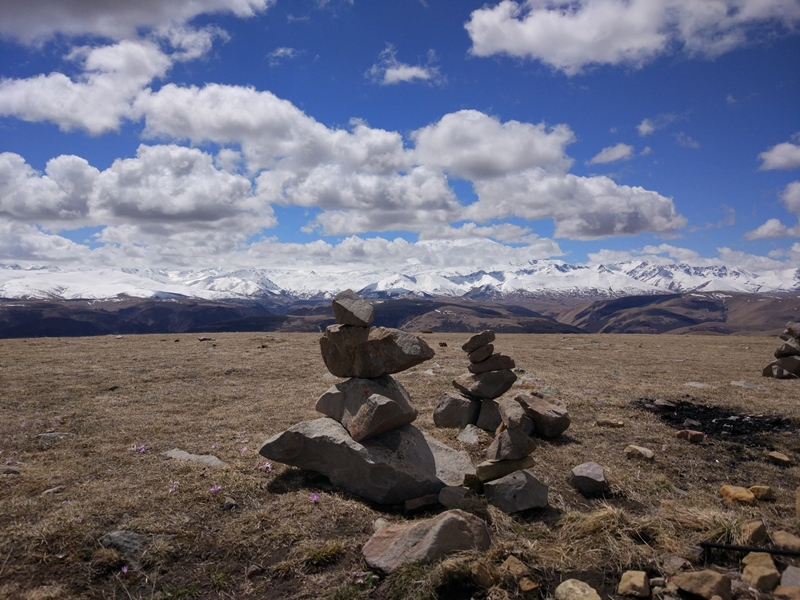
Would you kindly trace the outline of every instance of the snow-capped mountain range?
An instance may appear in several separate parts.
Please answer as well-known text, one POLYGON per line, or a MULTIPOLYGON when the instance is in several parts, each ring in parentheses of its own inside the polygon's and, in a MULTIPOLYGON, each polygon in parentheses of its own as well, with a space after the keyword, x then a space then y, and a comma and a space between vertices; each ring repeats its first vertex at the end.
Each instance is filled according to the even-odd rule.
POLYGON ((168 270, 146 269, 68 269, 56 267, 26 267, 0 264, 0 299, 111 299, 119 297, 152 298, 193 297, 211 300, 231 299, 304 298, 328 297, 349 287, 366 297, 383 297, 405 295, 458 297, 478 294, 498 297, 513 294, 600 297, 701 291, 706 292, 753 293, 800 292, 800 268, 766 272, 761 274, 724 266, 693 266, 686 264, 658 264, 643 260, 591 265, 574 265, 560 261, 548 260, 496 271, 455 269, 443 270, 414 266, 401 273, 377 269, 349 270, 326 268, 312 269, 236 269, 168 270))

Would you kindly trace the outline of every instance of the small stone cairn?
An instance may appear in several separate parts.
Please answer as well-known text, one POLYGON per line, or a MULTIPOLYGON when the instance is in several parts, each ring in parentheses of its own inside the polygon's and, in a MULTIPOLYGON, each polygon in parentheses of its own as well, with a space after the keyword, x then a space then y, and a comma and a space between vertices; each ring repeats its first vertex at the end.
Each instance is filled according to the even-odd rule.
MULTIPOLYGON (((537 446, 533 436, 548 439, 558 437, 569 427, 570 421, 566 409, 547 402, 542 396, 535 393, 519 393, 510 398, 502 396, 512 387, 517 378, 512 370, 516 365, 512 358, 494 351, 495 334, 491 331, 484 331, 471 337, 462 347, 470 360, 469 372, 455 379, 453 385, 459 393, 446 392, 440 398, 433 415, 435 426, 464 428, 474 426, 496 434, 486 453, 486 460, 476 466, 475 482, 467 478, 468 486, 482 488, 488 502, 508 513, 547 506, 548 487, 539 481, 531 470, 534 462, 531 454, 537 446)), ((441 500, 447 496, 440 493, 441 500)))
POLYGON ((373 307, 350 289, 336 295, 332 303, 336 324, 329 326, 320 340, 322 358, 329 373, 346 380, 331 387, 318 399, 315 409, 325 417, 299 423, 265 441, 259 453, 269 459, 323 474, 336 486, 380 504, 396 505, 439 492, 445 485, 461 485, 465 476, 475 471, 468 454, 447 447, 410 424, 418 417, 408 392, 391 375, 413 367, 433 357, 435 352, 419 337, 393 328, 371 327, 374 316, 373 307))
POLYGON ((772 377, 780 379, 795 379, 800 378, 800 322, 788 322, 786 328, 779 336, 783 343, 775 350, 774 355, 776 360, 772 362, 763 369, 762 375, 766 377, 772 377))

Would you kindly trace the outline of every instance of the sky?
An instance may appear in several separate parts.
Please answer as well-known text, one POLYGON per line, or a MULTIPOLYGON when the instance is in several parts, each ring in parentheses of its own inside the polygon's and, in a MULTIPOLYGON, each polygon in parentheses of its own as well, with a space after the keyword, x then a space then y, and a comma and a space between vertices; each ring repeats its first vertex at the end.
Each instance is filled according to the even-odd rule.
POLYGON ((758 272, 800 266, 800 0, 381 0, 70 0, 3 0, 0 4, 0 264, 172 269, 343 266, 491 269, 545 259, 592 264, 634 259, 738 267, 758 272))

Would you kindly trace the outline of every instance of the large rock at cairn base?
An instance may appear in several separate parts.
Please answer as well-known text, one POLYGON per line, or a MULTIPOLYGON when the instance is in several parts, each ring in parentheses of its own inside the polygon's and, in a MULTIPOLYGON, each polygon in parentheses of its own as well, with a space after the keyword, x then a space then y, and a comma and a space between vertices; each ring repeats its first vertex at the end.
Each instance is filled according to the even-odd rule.
POLYGON ((454 379, 452 383, 454 387, 463 393, 474 398, 485 399, 491 399, 498 398, 511 388, 518 377, 510 370, 500 370, 477 374, 465 374, 454 379))
POLYGON ((433 421, 436 426, 442 428, 457 428, 462 429, 468 425, 473 425, 477 422, 481 407, 481 401, 473 398, 469 398, 461 394, 457 394, 452 392, 444 392, 439 399, 433 413, 433 421))
POLYGON ((333 299, 332 304, 335 319, 337 323, 349 325, 362 326, 369 326, 374 319, 374 310, 371 304, 363 299, 350 289, 338 293, 333 299))
POLYGON ((321 353, 326 366, 331 373, 340 377, 374 378, 408 369, 434 357, 434 351, 419 337, 393 328, 373 327, 363 327, 339 324, 328 326, 320 341, 321 353))
POLYGON ((476 473, 468 454, 446 447, 410 424, 384 433, 360 443, 355 441, 341 424, 330 418, 324 418, 301 422, 267 440, 259 451, 262 456, 271 460, 320 473, 328 477, 332 484, 376 503, 391 505, 402 504, 407 500, 438 493, 444 485, 462 485, 465 475, 476 473))
POLYGON ((390 525, 376 532, 363 548, 362 553, 368 565, 390 574, 404 564, 413 562, 423 564, 439 560, 453 553, 472 550, 485 551, 491 546, 490 530, 480 518, 459 509, 452 509, 433 518, 390 525))
POLYGON ((412 422, 416 419, 417 411, 411 404, 410 396, 402 385, 389 375, 372 379, 352 378, 331 387, 318 400, 316 406, 317 411, 340 422, 347 430, 355 441, 362 441, 379 434, 412 422))

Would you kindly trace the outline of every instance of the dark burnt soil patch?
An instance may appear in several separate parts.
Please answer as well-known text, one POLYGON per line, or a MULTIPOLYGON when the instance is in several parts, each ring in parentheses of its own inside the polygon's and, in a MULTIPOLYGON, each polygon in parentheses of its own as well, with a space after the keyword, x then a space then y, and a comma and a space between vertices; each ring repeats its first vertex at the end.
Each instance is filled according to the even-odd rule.
POLYGON ((739 413, 728 408, 699 404, 694 398, 677 402, 644 398, 638 398, 631 403, 636 407, 656 414, 665 423, 676 430, 689 429, 700 431, 712 438, 738 443, 753 448, 764 448, 770 446, 769 435, 793 432, 800 428, 798 421, 781 415, 739 413))

